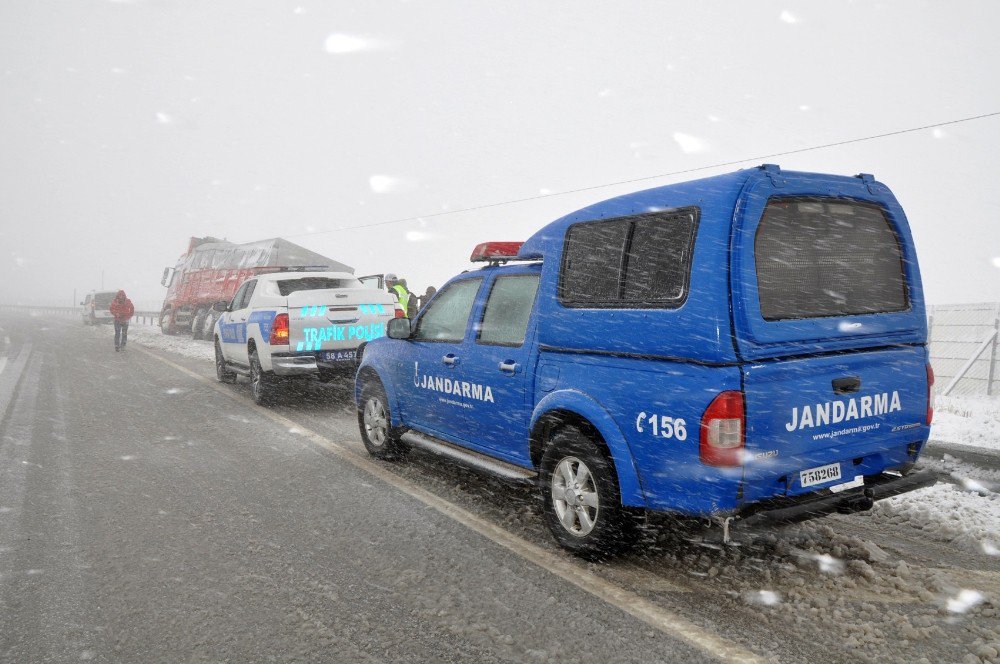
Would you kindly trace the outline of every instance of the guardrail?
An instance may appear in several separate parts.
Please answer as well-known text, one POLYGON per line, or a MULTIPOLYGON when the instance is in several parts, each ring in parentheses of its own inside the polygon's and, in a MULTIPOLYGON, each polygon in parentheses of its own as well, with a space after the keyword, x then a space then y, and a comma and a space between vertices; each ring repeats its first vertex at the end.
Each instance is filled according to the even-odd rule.
MULTIPOLYGON (((0 304, 0 310, 18 311, 22 312, 42 314, 70 315, 81 316, 83 312, 82 307, 41 305, 0 304)), ((152 325, 159 325, 159 311, 135 311, 131 320, 137 324, 152 325)))

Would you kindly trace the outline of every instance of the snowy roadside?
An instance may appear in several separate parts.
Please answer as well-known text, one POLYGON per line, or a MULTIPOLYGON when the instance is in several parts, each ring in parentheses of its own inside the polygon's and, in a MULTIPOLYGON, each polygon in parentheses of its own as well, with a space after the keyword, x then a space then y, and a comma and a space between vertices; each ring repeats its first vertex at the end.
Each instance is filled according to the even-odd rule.
MULTIPOLYGON (((137 344, 154 349, 178 354, 190 358, 209 361, 214 363, 214 349, 210 341, 193 340, 188 336, 169 336, 162 333, 158 326, 148 326, 131 323, 128 330, 128 340, 130 344, 137 344)), ((94 334, 107 337, 110 345, 113 338, 113 328, 109 325, 100 325, 90 328, 94 334)))
POLYGON ((147 347, 179 354, 187 357, 214 362, 214 349, 210 341, 193 340, 188 336, 170 336, 163 334, 158 327, 136 326, 129 326, 129 342, 140 344, 147 347))
POLYGON ((934 418, 931 433, 932 442, 941 442, 948 445, 982 449, 1000 453, 1000 397, 952 397, 936 396, 934 418))

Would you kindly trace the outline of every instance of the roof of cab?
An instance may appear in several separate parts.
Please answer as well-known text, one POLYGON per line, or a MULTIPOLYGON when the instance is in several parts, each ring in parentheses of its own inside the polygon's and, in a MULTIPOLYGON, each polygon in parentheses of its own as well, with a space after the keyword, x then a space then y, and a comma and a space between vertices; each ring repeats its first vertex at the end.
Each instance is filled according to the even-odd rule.
POLYGON ((765 164, 758 167, 743 169, 731 173, 657 187, 630 193, 598 202, 569 214, 548 224, 533 235, 523 244, 517 257, 518 260, 541 260, 559 247, 569 226, 582 221, 629 216, 671 208, 688 206, 697 202, 703 206, 707 199, 712 199, 717 203, 734 203, 749 180, 765 178, 783 178, 787 176, 804 176, 815 179, 856 182, 859 177, 867 181, 874 179, 869 176, 842 176, 814 173, 783 171, 777 165, 765 164))

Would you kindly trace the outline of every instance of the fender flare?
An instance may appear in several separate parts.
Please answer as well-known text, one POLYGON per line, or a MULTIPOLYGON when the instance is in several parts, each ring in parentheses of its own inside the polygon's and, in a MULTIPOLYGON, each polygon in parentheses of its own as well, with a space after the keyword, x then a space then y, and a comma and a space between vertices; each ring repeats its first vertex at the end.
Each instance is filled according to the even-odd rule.
POLYGON ((634 507, 647 507, 646 499, 630 447, 622 432, 609 413, 596 401, 584 393, 574 390, 560 390, 546 395, 536 406, 531 417, 529 431, 534 433, 536 425, 541 418, 554 411, 569 411, 587 420, 600 434, 608 448, 615 465, 623 505, 634 507))
POLYGON ((362 406, 361 401, 362 375, 367 370, 374 373, 384 389, 388 402, 390 413, 390 424, 395 427, 403 426, 398 405, 398 393, 389 377, 391 372, 381 370, 377 361, 364 358, 356 374, 354 394, 356 406, 360 410, 362 406))

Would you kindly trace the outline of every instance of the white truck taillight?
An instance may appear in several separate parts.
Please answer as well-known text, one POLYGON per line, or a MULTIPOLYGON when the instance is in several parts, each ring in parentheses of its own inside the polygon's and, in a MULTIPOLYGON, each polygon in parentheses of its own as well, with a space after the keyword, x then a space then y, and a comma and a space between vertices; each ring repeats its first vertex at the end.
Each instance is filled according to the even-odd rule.
POLYGON ((272 324, 271 332, 269 340, 269 344, 273 346, 278 345, 289 345, 289 317, 287 313, 281 313, 276 315, 272 324))
POLYGON ((935 379, 933 370, 929 362, 926 366, 927 380, 927 401, 926 424, 929 425, 932 423, 934 410, 934 398, 933 387, 935 379))
POLYGON ((700 458, 703 463, 714 466, 737 466, 742 464, 745 444, 745 419, 744 396, 741 391, 725 391, 715 397, 702 416, 700 428, 700 458))
POLYGON ((401 305, 397 302, 394 307, 394 318, 406 318, 406 313, 403 309, 401 305))

